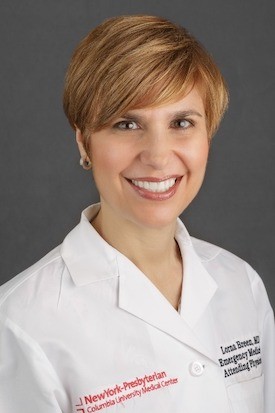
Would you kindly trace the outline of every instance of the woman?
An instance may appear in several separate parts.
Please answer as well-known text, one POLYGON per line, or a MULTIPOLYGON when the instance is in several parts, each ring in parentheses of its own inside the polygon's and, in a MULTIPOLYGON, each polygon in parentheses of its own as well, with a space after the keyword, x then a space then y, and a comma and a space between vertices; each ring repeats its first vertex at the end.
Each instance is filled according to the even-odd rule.
POLYGON ((190 237, 178 216, 196 196, 204 177, 211 140, 227 106, 227 91, 221 74, 210 56, 186 30, 164 19, 148 16, 127 16, 107 20, 91 32, 80 44, 74 54, 66 76, 64 103, 65 112, 75 132, 82 165, 87 170, 92 169, 101 202, 88 208, 82 213, 80 224, 67 236, 62 244, 33 266, 1 288, 1 325, 0 410, 6 413, 23 412, 127 412, 176 412, 246 413, 274 412, 275 347, 273 314, 261 279, 245 262, 220 248, 190 237))

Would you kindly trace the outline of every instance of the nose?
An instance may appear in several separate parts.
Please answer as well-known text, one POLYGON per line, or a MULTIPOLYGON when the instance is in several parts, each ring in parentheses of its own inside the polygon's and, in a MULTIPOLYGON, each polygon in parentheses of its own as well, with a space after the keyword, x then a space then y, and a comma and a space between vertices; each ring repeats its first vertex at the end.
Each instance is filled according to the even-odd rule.
POLYGON ((156 170, 163 170, 167 165, 170 159, 172 152, 169 142, 168 138, 165 133, 159 132, 150 132, 143 137, 143 146, 140 155, 140 159, 143 164, 151 167, 156 170))

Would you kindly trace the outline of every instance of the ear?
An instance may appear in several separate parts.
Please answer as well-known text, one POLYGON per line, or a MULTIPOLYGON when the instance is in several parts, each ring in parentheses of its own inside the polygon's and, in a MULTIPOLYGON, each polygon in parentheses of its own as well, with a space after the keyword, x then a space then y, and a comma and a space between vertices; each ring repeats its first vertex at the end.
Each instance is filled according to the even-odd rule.
POLYGON ((76 142, 79 150, 80 156, 83 160, 84 159, 88 158, 88 156, 87 152, 85 148, 84 142, 84 138, 82 133, 79 128, 76 127, 76 142))
POLYGON ((89 156, 85 147, 85 143, 83 135, 80 130, 80 129, 76 127, 76 140, 78 147, 80 155, 80 164, 85 170, 89 170, 92 168, 92 164, 89 156))

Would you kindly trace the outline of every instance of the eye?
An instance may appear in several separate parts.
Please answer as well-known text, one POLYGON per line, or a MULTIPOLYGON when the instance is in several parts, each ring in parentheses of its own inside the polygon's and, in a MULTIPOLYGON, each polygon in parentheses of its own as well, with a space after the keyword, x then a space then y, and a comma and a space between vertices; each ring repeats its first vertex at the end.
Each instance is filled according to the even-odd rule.
POLYGON ((117 129, 124 130, 132 130, 139 129, 139 128, 138 124, 134 121, 130 120, 125 120, 123 121, 118 122, 113 126, 117 129))
POLYGON ((194 126, 194 125, 191 120, 185 119, 179 119, 172 122, 172 127, 182 129, 186 129, 190 127, 194 126))

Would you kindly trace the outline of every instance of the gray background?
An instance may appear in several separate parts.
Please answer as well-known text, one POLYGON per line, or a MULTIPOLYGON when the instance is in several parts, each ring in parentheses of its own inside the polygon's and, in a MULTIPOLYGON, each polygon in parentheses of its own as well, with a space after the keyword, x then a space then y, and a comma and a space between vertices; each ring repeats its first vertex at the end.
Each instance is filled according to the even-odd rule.
POLYGON ((265 282, 272 304, 275 308, 275 283, 274 274, 275 262, 274 239, 275 231, 274 208, 275 204, 274 187, 275 176, 274 169, 275 142, 274 137, 275 115, 274 111, 275 93, 275 9, 273 0, 232 0, 228 1, 214 0, 203 1, 195 0, 162 1, 152 0, 126 1, 96 0, 20 0, 0 1, 0 29, 1 63, 0 67, 1 141, 0 178, 1 192, 0 237, 1 259, 1 283, 29 266, 62 241, 67 232, 78 222, 81 209, 99 199, 89 173, 83 171, 78 164, 79 158, 72 133, 63 114, 61 101, 64 73, 73 49, 84 35, 105 18, 121 14, 144 13, 164 16, 187 27, 206 47, 213 55, 228 82, 231 94, 230 108, 213 143, 205 185, 197 198, 184 214, 182 218, 193 235, 222 246, 246 260, 259 272, 265 282))

